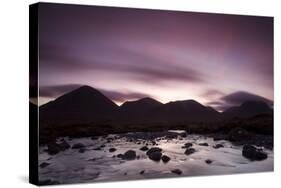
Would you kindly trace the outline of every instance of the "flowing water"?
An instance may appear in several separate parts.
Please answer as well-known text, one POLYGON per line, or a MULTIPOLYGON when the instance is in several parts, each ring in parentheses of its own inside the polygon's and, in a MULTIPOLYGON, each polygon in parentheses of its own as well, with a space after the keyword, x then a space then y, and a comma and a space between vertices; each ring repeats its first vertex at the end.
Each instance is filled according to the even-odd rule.
POLYGON ((155 139, 157 145, 153 145, 152 140, 137 138, 135 137, 138 133, 130 133, 123 135, 112 135, 97 137, 96 139, 86 138, 69 139, 67 136, 63 139, 71 145, 82 142, 85 146, 85 152, 80 153, 78 149, 70 149, 60 152, 55 155, 50 155, 45 151, 48 147, 40 147, 39 152, 39 164, 46 163, 50 164, 45 167, 39 167, 39 181, 48 180, 58 181, 60 183, 75 183, 105 181, 126 180, 169 177, 188 176, 216 175, 223 174, 258 172, 273 171, 273 152, 270 150, 264 150, 268 155, 268 159, 261 161, 251 161, 242 156, 242 146, 234 146, 230 142, 222 140, 220 141, 215 141, 211 138, 200 135, 188 135, 185 137, 178 136, 175 138, 168 138, 161 136, 155 139), (162 153, 172 158, 167 164, 162 161, 156 162, 151 160, 147 157, 146 152, 139 149, 147 143, 149 148, 154 147, 159 147, 163 149, 162 153), (124 153, 128 150, 135 150, 138 157, 134 160, 123 160, 115 156, 124 153), (184 155, 185 150, 181 147, 188 142, 193 143, 192 147, 197 151, 190 155, 184 155), (183 173, 180 175, 170 172, 175 169, 180 169, 183 173), (221 144, 225 147, 217 149, 212 147, 217 144, 221 144), (200 146, 199 143, 208 143, 209 146, 200 146), (116 148, 116 151, 112 152, 109 151, 110 148, 116 148), (207 159, 212 160, 211 164, 206 163, 207 159), (99 150, 95 150, 100 146, 105 145, 99 150), (133 136, 134 140, 131 139, 133 136))

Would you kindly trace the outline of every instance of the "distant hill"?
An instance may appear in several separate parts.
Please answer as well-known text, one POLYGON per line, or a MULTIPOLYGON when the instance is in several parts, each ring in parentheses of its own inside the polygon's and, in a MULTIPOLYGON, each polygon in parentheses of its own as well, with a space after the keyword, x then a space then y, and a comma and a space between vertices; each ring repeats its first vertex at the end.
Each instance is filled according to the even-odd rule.
POLYGON ((224 111, 222 114, 225 119, 234 118, 234 117, 243 118, 248 118, 259 115, 260 114, 270 114, 273 112, 272 110, 265 102, 261 101, 247 101, 236 107, 232 107, 224 111))
POLYGON ((96 120, 105 119, 111 116, 117 112, 118 106, 113 102, 97 90, 91 87, 87 86, 83 86, 79 88, 66 94, 59 97, 55 100, 44 105, 40 107, 40 114, 39 118, 41 123, 59 123, 63 124, 67 123, 86 122, 90 122, 96 120))

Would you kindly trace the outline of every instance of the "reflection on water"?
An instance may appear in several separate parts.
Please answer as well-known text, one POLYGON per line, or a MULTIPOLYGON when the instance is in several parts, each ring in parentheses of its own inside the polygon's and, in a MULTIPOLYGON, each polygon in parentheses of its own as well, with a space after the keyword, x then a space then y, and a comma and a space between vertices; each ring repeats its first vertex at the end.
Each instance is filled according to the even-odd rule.
MULTIPOLYGON (((238 173, 243 173, 269 171, 273 171, 273 154, 271 150, 265 150, 268 154, 267 160, 252 162, 242 156, 242 147, 233 145, 227 141, 215 141, 211 138, 199 135, 190 135, 168 139, 164 136, 155 139, 157 146, 163 149, 163 153, 172 159, 167 163, 153 161, 148 158, 145 151, 139 149, 148 143, 148 148, 154 147, 153 142, 141 139, 131 140, 125 135, 109 135, 106 137, 98 137, 97 139, 85 138, 74 139, 64 138, 70 145, 77 143, 84 143, 86 151, 80 153, 78 149, 69 149, 52 156, 45 152, 46 147, 40 147, 39 158, 39 165, 44 162, 50 165, 39 169, 40 180, 50 179, 62 183, 92 182, 99 181, 125 180, 134 179, 155 178, 166 177, 173 177, 180 176, 170 171, 179 168, 182 172, 181 176, 188 176, 211 175, 238 173), (115 155, 124 153, 128 150, 132 150, 136 151, 137 159, 128 161, 120 159, 115 155), (182 146, 188 142, 193 143, 193 148, 197 151, 189 156, 185 155, 182 146), (216 149, 212 147, 217 144, 223 144, 224 148, 216 149), (110 148, 116 148, 116 151, 112 152, 109 151, 110 148), (208 143, 208 146, 201 146, 200 143, 208 143), (209 164, 205 163, 208 158, 212 162, 209 164), (97 150, 101 145, 105 146, 97 150)), ((134 137, 134 132, 129 135, 134 137)))

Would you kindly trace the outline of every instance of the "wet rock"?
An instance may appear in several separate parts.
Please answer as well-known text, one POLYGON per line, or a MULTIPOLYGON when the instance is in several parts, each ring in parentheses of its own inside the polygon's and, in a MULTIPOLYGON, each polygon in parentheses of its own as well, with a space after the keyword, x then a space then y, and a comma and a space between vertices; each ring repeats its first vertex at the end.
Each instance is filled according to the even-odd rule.
POLYGON ((53 185, 60 184, 60 182, 54 180, 48 179, 44 180, 40 180, 39 182, 39 185, 53 185))
POLYGON ((200 143, 197 145, 204 146, 209 146, 208 143, 200 143))
POLYGON ((250 133, 242 128, 235 128, 233 129, 229 132, 227 136, 227 140, 235 142, 235 141, 250 140, 253 136, 254 135, 250 133))
POLYGON ((148 154, 149 159, 153 160, 154 161, 160 161, 161 159, 162 153, 158 151, 153 152, 148 154))
POLYGON ((50 163, 44 162, 39 165, 41 166, 39 167, 44 168, 50 165, 50 163))
POLYGON ((265 160, 267 158, 267 154, 260 149, 259 149, 252 145, 245 145, 243 146, 242 155, 245 157, 253 161, 256 160, 265 160))
POLYGON ((170 157, 166 156, 168 155, 163 155, 161 158, 164 163, 166 163, 170 161, 170 157))
POLYGON ((227 140, 226 136, 224 135, 214 135, 213 138, 214 141, 225 140, 227 140))
POLYGON ((188 133, 184 132, 179 134, 180 136, 185 138, 186 136, 187 138, 187 134, 188 133))
POLYGON ((187 148, 184 153, 185 155, 189 155, 194 153, 195 152, 197 151, 193 148, 187 148))
POLYGON ((179 169, 175 169, 170 172, 174 173, 178 175, 181 175, 182 173, 183 172, 179 169))
POLYGON ((116 150, 116 148, 111 148, 110 147, 109 152, 115 152, 116 150))
POLYGON ((81 143, 77 143, 73 145, 72 148, 73 149, 78 149, 86 147, 85 146, 85 145, 81 143))
POLYGON ((132 160, 136 159, 136 152, 133 150, 129 150, 127 151, 122 155, 122 159, 127 160, 132 160))
POLYGON ((139 172, 141 173, 139 174, 144 174, 145 171, 143 170, 139 172))
POLYGON ((209 159, 208 159, 204 161, 208 164, 211 164, 213 161, 209 159))
POLYGON ((152 154, 150 153, 158 152, 162 152, 162 149, 158 147, 153 147, 149 149, 146 153, 148 155, 152 154))
POLYGON ((147 151, 149 148, 146 146, 144 146, 139 149, 142 151, 147 151))
POLYGON ((217 144, 213 146, 213 148, 218 149, 218 148, 222 148, 225 147, 221 144, 217 144))
POLYGON ((46 146, 48 147, 47 151, 49 155, 54 155, 60 152, 60 148, 58 144, 54 143, 50 143, 46 146))
POLYGON ((193 146, 193 144, 191 143, 185 143, 183 147, 182 145, 182 148, 189 148, 193 146))
POLYGON ((61 140, 63 141, 59 144, 58 145, 61 151, 62 150, 63 151, 69 149, 70 147, 70 146, 65 140, 61 140))
POLYGON ((96 147, 98 148, 94 148, 93 150, 101 150, 101 147, 96 147))
POLYGON ((79 153, 83 153, 87 150, 84 148, 80 148, 79 151, 79 153))

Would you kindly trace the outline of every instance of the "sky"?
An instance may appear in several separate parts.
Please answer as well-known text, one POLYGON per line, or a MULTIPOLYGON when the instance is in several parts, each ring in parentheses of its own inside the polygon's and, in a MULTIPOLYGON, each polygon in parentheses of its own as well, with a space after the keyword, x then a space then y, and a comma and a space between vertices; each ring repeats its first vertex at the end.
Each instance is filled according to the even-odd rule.
POLYGON ((193 99, 207 106, 211 106, 220 111, 234 105, 238 105, 245 100, 260 99, 269 103, 273 103, 273 17, 246 16, 187 12, 120 8, 89 6, 81 6, 57 4, 48 4, 42 3, 39 8, 39 105, 43 104, 83 85, 88 85, 97 89, 119 105, 128 100, 135 100, 145 97, 151 97, 164 103, 171 101, 193 99))

